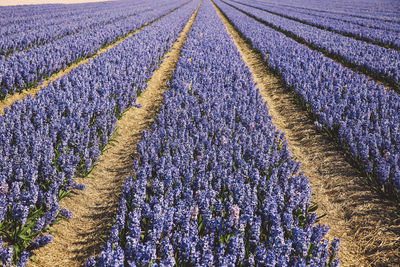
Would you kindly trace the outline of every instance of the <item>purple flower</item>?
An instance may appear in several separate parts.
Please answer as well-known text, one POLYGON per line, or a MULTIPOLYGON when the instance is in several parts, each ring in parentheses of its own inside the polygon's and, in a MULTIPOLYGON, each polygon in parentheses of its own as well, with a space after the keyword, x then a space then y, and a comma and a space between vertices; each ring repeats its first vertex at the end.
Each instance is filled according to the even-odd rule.
POLYGON ((74 184, 73 187, 74 189, 81 190, 85 190, 86 188, 85 184, 74 184))
POLYGON ((17 267, 22 267, 26 265, 28 261, 30 256, 30 252, 29 252, 25 250, 20 254, 20 255, 18 260, 16 264, 17 267))
POLYGON ((32 250, 36 250, 46 245, 51 242, 51 241, 53 237, 47 234, 47 235, 42 236, 38 237, 30 244, 29 249, 32 250))
POLYGON ((40 217, 40 218, 36 220, 35 224, 33 226, 32 231, 37 232, 41 231, 44 228, 45 224, 45 219, 44 217, 40 217))
POLYGON ((13 248, 11 247, 3 247, 3 242, 1 238, 0 239, 0 259, 3 263, 8 264, 10 264, 12 259, 13 253, 13 248))
POLYGON ((71 219, 72 217, 72 212, 67 210, 68 209, 62 208, 59 211, 59 215, 67 219, 71 219))

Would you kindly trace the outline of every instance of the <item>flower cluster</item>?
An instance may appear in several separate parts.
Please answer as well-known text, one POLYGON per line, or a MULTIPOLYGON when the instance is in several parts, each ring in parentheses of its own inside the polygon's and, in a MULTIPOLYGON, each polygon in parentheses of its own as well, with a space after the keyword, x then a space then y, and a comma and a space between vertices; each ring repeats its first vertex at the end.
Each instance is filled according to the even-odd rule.
POLYGON ((311 50, 280 33, 260 23, 222 2, 217 1, 218 5, 237 28, 252 44, 263 55, 268 54, 267 63, 281 75, 287 85, 294 90, 310 113, 312 113, 318 121, 315 125, 337 139, 369 177, 376 177, 372 181, 377 188, 383 188, 392 197, 399 197, 400 185, 400 95, 392 91, 386 91, 383 86, 371 81, 365 75, 360 75, 325 57, 321 53, 311 50))
POLYGON ((85 29, 76 34, 69 35, 49 43, 39 46, 34 47, 26 51, 21 51, 6 57, 0 55, 0 100, 9 94, 23 90, 28 87, 33 86, 47 77, 65 68, 75 62, 83 58, 89 57, 95 54, 100 48, 149 23, 164 15, 182 5, 186 1, 182 0, 177 1, 173 1, 169 1, 161 5, 155 1, 150 1, 146 7, 140 8, 136 11, 144 11, 132 16, 127 16, 120 20, 111 19, 112 23, 105 24, 104 26, 99 25, 98 27, 85 29))
POLYGON ((324 239, 328 227, 315 224, 316 214, 309 211, 311 193, 307 178, 299 171, 299 163, 291 159, 284 136, 273 126, 267 108, 253 82, 249 71, 210 2, 203 1, 180 55, 169 89, 164 93, 163 104, 150 132, 146 130, 137 146, 139 158, 134 164, 135 177, 128 177, 124 186, 115 221, 111 233, 98 258, 90 258, 85 266, 243 266, 313 266, 338 265, 337 253, 339 242, 336 238, 330 246, 324 239))
MULTIPOLYGON (((72 189, 84 189, 83 185, 76 184, 73 179, 75 173, 86 174, 92 170, 101 152, 114 130, 116 121, 125 109, 136 104, 137 90, 144 91, 148 80, 165 54, 176 39, 196 7, 196 2, 191 2, 158 21, 86 64, 79 67, 40 91, 34 99, 30 97, 12 105, 11 110, 6 109, 5 115, 0 117, 0 226, 1 238, 9 245, 19 247, 14 256, 14 262, 20 253, 25 257, 29 251, 44 245, 52 239, 39 236, 58 216, 69 218, 73 215, 68 211, 59 207, 58 200, 72 189)), ((4 257, 0 258, 8 260, 8 247, 0 251, 4 257)))
MULTIPOLYGON (((263 10, 269 11, 271 8, 265 9, 264 5, 259 5, 252 3, 251 6, 260 7, 262 8, 255 8, 245 5, 240 5, 234 2, 228 2, 234 6, 277 28, 283 32, 293 36, 298 39, 309 44, 314 47, 346 62, 355 66, 360 69, 365 69, 374 76, 383 77, 392 84, 400 87, 400 51, 387 48, 351 38, 332 32, 324 30, 283 17, 269 13, 263 10)), ((397 36, 400 34, 392 33, 393 36, 397 36)))

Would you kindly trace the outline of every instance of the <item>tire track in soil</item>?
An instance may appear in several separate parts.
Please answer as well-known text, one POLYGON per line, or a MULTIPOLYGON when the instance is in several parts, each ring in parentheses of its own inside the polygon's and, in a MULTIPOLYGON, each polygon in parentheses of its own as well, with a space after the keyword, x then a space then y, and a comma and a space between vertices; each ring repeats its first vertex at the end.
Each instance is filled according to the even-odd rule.
POLYGON ((111 43, 100 49, 93 55, 89 57, 82 59, 79 61, 68 66, 64 69, 57 72, 53 74, 49 77, 44 79, 41 83, 31 88, 11 95, 7 95, 6 98, 0 101, 0 115, 4 115, 4 109, 8 107, 10 109, 12 104, 18 101, 21 101, 29 96, 33 97, 43 88, 47 87, 51 83, 56 80, 70 73, 74 69, 75 69, 81 65, 85 64, 102 54, 106 52, 122 42, 126 39, 139 32, 144 28, 156 22, 166 16, 172 13, 189 2, 185 2, 184 4, 179 6, 171 11, 144 25, 130 33, 122 37, 116 41, 111 43))
POLYGON ((386 202, 377 194, 361 182, 362 177, 357 170, 347 162, 345 153, 329 139, 318 132, 314 127, 313 122, 304 110, 296 103, 292 92, 285 88, 283 81, 279 79, 265 63, 261 55, 253 49, 232 25, 213 2, 218 14, 250 70, 263 98, 268 104, 268 108, 274 125, 279 129, 284 132, 292 157, 301 163, 301 171, 308 177, 313 194, 312 201, 319 204, 318 215, 327 214, 319 222, 328 225, 330 229, 326 237, 330 240, 334 237, 340 238, 341 246, 339 252, 340 261, 342 266, 395 266, 400 260, 400 220, 395 216, 396 207, 386 202))
POLYGON ((60 201, 60 206, 64 207, 73 212, 73 217, 68 221, 63 221, 51 227, 55 232, 51 243, 37 251, 33 256, 40 264, 30 261, 28 266, 83 266, 85 261, 91 256, 97 256, 109 235, 109 231, 114 221, 116 211, 125 178, 133 174, 132 169, 133 160, 136 156, 136 147, 141 138, 142 131, 150 128, 159 109, 162 104, 162 94, 167 87, 166 83, 172 76, 183 44, 196 16, 200 3, 178 38, 169 51, 164 57, 161 65, 153 74, 146 89, 137 99, 136 103, 141 104, 141 108, 131 108, 127 110, 121 119, 117 121, 117 133, 113 138, 118 141, 107 145, 106 149, 99 159, 97 166, 87 178, 80 178, 74 179, 79 183, 84 183, 87 188, 83 191, 72 191, 71 196, 67 197, 60 201))

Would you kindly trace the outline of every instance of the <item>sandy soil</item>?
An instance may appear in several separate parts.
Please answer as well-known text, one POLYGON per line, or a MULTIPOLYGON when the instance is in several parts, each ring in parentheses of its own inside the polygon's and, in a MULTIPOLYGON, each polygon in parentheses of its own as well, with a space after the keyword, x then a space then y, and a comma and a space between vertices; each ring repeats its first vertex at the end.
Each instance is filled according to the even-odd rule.
POLYGON ((396 208, 388 203, 361 183, 359 172, 346 161, 344 153, 330 140, 315 130, 313 123, 302 108, 295 101, 292 93, 284 87, 283 82, 276 77, 266 65, 261 55, 253 50, 238 33, 222 14, 218 8, 216 8, 219 15, 249 68, 264 100, 268 103, 269 112, 276 127, 284 132, 289 145, 289 149, 293 158, 302 163, 301 171, 308 177, 313 194, 312 200, 319 205, 318 215, 327 214, 320 222, 331 227, 327 237, 330 241, 334 237, 341 238, 341 247, 339 253, 341 266, 395 266, 400 260, 400 221, 394 214, 396 208))
POLYGON ((6 6, 25 5, 29 5, 48 4, 70 4, 83 3, 96 2, 100 2, 111 1, 109 0, 1 0, 0 2, 0 6, 6 6))
POLYGON ((186 35, 192 25, 198 9, 197 9, 184 28, 180 36, 166 55, 159 69, 155 71, 148 83, 147 89, 137 98, 137 103, 141 104, 142 108, 130 108, 117 123, 117 133, 114 138, 117 142, 107 145, 105 152, 100 157, 96 169, 86 178, 77 178, 77 182, 86 184, 87 190, 73 193, 71 197, 63 199, 60 204, 73 212, 73 218, 68 221, 63 221, 53 227, 55 231, 53 241, 47 246, 36 252, 35 259, 40 260, 40 265, 30 261, 29 266, 82 266, 88 257, 98 254, 109 234, 109 230, 113 222, 123 183, 126 177, 132 175, 132 158, 136 157, 136 145, 140 140, 142 131, 150 127, 162 103, 162 94, 166 88, 166 81, 170 79, 177 62, 183 42, 186 40, 186 35))

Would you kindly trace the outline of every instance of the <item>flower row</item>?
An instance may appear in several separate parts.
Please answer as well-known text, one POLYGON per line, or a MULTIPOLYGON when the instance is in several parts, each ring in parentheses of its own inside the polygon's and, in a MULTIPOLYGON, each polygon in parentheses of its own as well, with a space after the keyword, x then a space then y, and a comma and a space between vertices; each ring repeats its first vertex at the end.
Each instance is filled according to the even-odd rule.
POLYGON ((78 33, 78 34, 66 36, 53 42, 24 51, 18 52, 0 60, 0 99, 8 95, 35 85, 46 77, 65 68, 69 65, 82 59, 93 55, 101 48, 157 19, 175 9, 183 4, 185 0, 175 0, 160 4, 154 1, 150 2, 149 6, 154 6, 159 5, 156 9, 150 10, 105 26, 96 30, 91 29, 87 29, 78 33))
POLYGON ((6 109, 5 115, 0 117, 0 225, 1 239, 10 247, 0 247, 0 262, 7 263, 20 259, 19 265, 23 265, 30 251, 44 245, 52 239, 41 234, 58 216, 71 217, 71 213, 59 207, 58 201, 74 188, 83 189, 84 185, 77 185, 73 179, 74 175, 84 175, 91 171, 114 130, 116 121, 127 107, 134 106, 138 92, 145 90, 146 82, 158 66, 163 56, 170 48, 196 7, 196 2, 191 2, 158 21, 86 64, 80 66, 40 91, 35 98, 27 98, 12 105, 11 110, 6 109))
MULTIPOLYGON (((282 3, 280 11, 285 14, 286 10, 292 11, 298 14, 304 14, 311 15, 317 17, 323 17, 343 21, 348 23, 355 24, 366 27, 385 30, 395 32, 400 32, 400 24, 393 22, 376 19, 370 18, 366 18, 353 16, 341 13, 328 10, 320 10, 312 8, 311 9, 299 6, 293 7, 295 6, 289 6, 282 3)), ((263 3, 268 4, 269 3, 263 3)))
POLYGON ((150 132, 145 130, 137 147, 139 159, 133 165, 135 176, 127 178, 111 233, 98 258, 91 257, 85 266, 290 266, 324 266, 328 263, 335 267, 338 263, 336 256, 339 242, 336 238, 330 246, 323 238, 329 228, 315 224, 316 214, 311 212, 310 201, 311 193, 308 180, 299 170, 299 163, 291 159, 284 136, 273 126, 267 108, 253 82, 249 71, 210 2, 203 1, 180 55, 169 89, 164 94, 163 104, 150 132))
POLYGON ((72 35, 86 29, 96 30, 107 25, 134 15, 149 9, 149 5, 141 5, 123 2, 124 5, 119 4, 122 2, 112 2, 112 6, 106 5, 100 5, 101 9, 97 10, 89 9, 81 9, 79 13, 61 17, 57 17, 50 20, 38 19, 36 24, 20 24, 16 27, 12 27, 11 23, 0 30, 0 55, 6 56, 17 51, 27 50, 36 46, 45 44, 56 40, 68 35, 72 35), (1 33, 8 30, 9 34, 1 33))
MULTIPOLYGON (((378 2, 374 0, 348 0, 344 6, 341 2, 321 0, 309 0, 305 1, 301 0, 291 0, 287 1, 285 0, 280 2, 280 4, 310 10, 328 13, 344 15, 353 18, 362 18, 377 21, 383 21, 396 23, 400 22, 398 2, 387 0, 382 0, 378 2)), ((257 2, 267 2, 270 0, 261 0, 257 2)))
POLYGON ((260 8, 264 10, 302 22, 308 24, 332 31, 349 36, 372 42, 385 47, 390 47, 395 49, 400 50, 400 39, 399 35, 394 32, 389 30, 379 29, 363 26, 335 19, 324 17, 318 17, 314 15, 304 14, 300 14, 296 12, 287 9, 277 8, 272 7, 262 4, 254 4, 252 3, 248 5, 260 8))
POLYGON ((400 51, 389 49, 376 45, 371 44, 338 34, 323 30, 291 20, 254 8, 230 2, 230 4, 248 13, 285 33, 310 45, 330 55, 353 65, 357 68, 365 70, 374 76, 383 77, 393 85, 400 90, 400 51))
POLYGON ((218 5, 237 28, 252 44, 262 55, 268 55, 267 61, 268 65, 279 73, 289 88, 293 90, 316 120, 315 125, 320 129, 335 137, 343 147, 372 180, 370 181, 374 186, 388 192, 388 194, 394 197, 398 196, 400 188, 400 95, 392 91, 386 91, 383 86, 371 81, 365 75, 360 75, 325 57, 319 52, 313 51, 278 32, 260 23, 218 0, 218 5))

